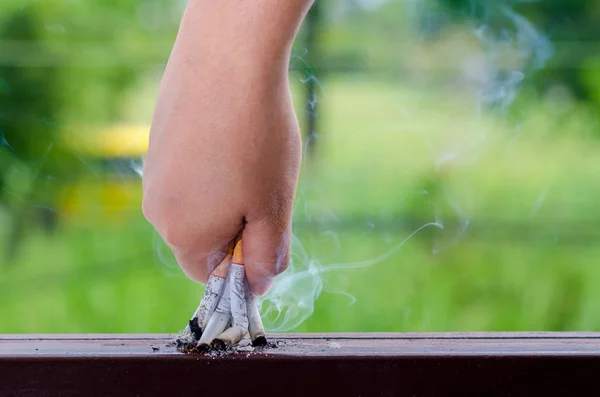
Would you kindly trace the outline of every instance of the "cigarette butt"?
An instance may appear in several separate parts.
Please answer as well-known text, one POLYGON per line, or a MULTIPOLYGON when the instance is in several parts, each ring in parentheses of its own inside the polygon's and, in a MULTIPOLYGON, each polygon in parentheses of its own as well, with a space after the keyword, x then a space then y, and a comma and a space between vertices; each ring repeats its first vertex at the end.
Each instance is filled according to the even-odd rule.
POLYGON ((224 291, 219 300, 216 308, 208 320, 201 338, 198 343, 198 348, 202 344, 210 344, 214 338, 223 332, 231 320, 230 297, 230 288, 226 280, 224 291))
POLYGON ((255 336, 255 337, 252 341, 252 346, 255 347, 262 347, 267 346, 268 342, 265 334, 259 334, 255 336))
POLYGON ((200 350, 203 350, 202 346, 210 347, 211 342, 213 341, 215 337, 221 334, 225 330, 230 320, 230 314, 219 313, 215 312, 211 317, 205 330, 202 336, 198 342, 196 347, 200 350))
POLYGON ((246 304, 247 288, 245 280, 245 269, 242 251, 242 239, 237 239, 233 252, 232 263, 229 269, 229 279, 231 294, 231 309, 233 322, 233 326, 240 327, 246 329, 248 328, 247 303, 246 304))
POLYGON ((230 305, 232 317, 232 322, 234 327, 239 327, 244 329, 248 329, 248 320, 247 311, 246 294, 245 269, 243 263, 232 263, 229 269, 228 281, 230 293, 230 305))
POLYGON ((229 293, 232 326, 217 336, 211 343, 212 348, 216 350, 225 350, 238 343, 247 334, 248 324, 246 294, 245 272, 241 250, 241 240, 237 241, 233 255, 232 263, 229 268, 229 273, 227 279, 226 294, 229 293))
POLYGON ((208 320, 216 308, 223 291, 225 280, 232 257, 233 249, 231 244, 227 251, 227 255, 212 272, 206 285, 204 294, 197 311, 198 322, 201 334, 203 329, 206 327, 208 320))
POLYGON ((237 326, 232 327, 227 329, 219 335, 212 341, 211 345, 213 349, 218 350, 225 350, 236 344, 244 337, 247 332, 246 328, 241 327, 237 326))
POLYGON ((197 314, 199 309, 197 309, 192 318, 188 323, 185 328, 183 332, 176 337, 175 342, 177 349, 182 350, 188 350, 196 346, 197 342, 201 337, 202 333, 202 330, 199 325, 198 320, 197 314))
POLYGON ((206 327, 208 320, 217 307, 219 300, 222 295, 225 284, 225 279, 219 276, 211 275, 206 285, 204 294, 199 307, 197 320, 200 331, 206 327))
POLYGON ((206 327, 208 320, 214 311, 222 294, 229 265, 232 258, 234 244, 230 244, 227 250, 227 255, 212 272, 206 285, 203 297, 198 307, 189 321, 184 330, 175 340, 178 349, 183 350, 187 350, 196 346, 196 344, 201 337, 204 329, 206 327))
POLYGON ((247 306, 248 319, 249 321, 248 325, 248 329, 253 346, 257 347, 267 345, 267 341, 263 323, 262 322, 256 301, 254 296, 248 291, 246 298, 247 306))
POLYGON ((195 348, 196 345, 198 340, 193 334, 189 332, 187 333, 184 332, 176 338, 175 342, 176 344, 176 348, 179 350, 189 350, 195 348))
POLYGON ((245 279, 245 272, 242 248, 242 241, 240 238, 236 243, 233 252, 232 264, 230 268, 230 273, 232 280, 237 282, 231 284, 232 292, 232 314, 234 322, 234 326, 237 325, 247 328, 251 338, 253 346, 265 346, 267 342, 263 323, 254 297, 250 292, 245 279), (243 309, 239 308, 236 304, 246 304, 243 309), (236 313, 238 313, 238 320, 236 323, 236 313), (239 294, 243 291, 243 295, 239 294))
POLYGON ((197 340, 199 340, 202 334, 202 329, 200 326, 198 317, 195 317, 190 320, 188 325, 190 330, 190 334, 197 340))

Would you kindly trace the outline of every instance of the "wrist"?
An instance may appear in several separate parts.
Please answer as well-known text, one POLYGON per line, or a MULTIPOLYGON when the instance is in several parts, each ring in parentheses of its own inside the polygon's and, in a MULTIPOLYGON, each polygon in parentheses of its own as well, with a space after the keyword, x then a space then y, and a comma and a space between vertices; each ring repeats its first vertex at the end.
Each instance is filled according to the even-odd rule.
POLYGON ((253 0, 249 1, 231 0, 191 0, 183 18, 178 36, 178 45, 183 47, 187 61, 197 61, 218 68, 227 67, 241 72, 244 68, 248 73, 287 75, 292 45, 301 24, 313 0, 253 0))

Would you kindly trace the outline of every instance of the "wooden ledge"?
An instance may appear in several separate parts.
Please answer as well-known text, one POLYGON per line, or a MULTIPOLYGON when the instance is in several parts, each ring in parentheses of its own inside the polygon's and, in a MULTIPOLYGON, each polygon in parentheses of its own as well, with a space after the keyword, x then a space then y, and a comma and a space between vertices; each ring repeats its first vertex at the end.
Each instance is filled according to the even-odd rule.
POLYGON ((254 351, 248 346, 233 354, 221 355, 188 355, 180 353, 170 344, 173 335, 0 335, 0 396, 9 395, 53 396, 58 395, 112 396, 129 395, 195 395, 213 390, 215 395, 364 395, 579 395, 593 392, 600 369, 600 333, 420 333, 416 334, 329 334, 269 335, 274 347, 254 351))

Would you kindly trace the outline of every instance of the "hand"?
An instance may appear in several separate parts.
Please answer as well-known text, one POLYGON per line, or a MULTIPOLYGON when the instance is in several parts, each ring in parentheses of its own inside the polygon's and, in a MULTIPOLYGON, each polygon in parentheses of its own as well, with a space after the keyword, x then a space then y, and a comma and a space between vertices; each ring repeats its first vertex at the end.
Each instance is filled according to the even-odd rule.
POLYGON ((275 276, 286 269, 289 259, 292 210, 301 159, 301 138, 288 87, 287 61, 285 53, 278 62, 250 61, 223 48, 223 41, 212 43, 208 39, 199 45, 193 33, 186 33, 185 17, 162 82, 150 136, 150 143, 143 174, 143 212, 172 250, 183 271, 192 280, 205 283, 210 273, 222 258, 226 248, 239 232, 243 230, 243 252, 250 289, 255 295, 262 295, 268 291, 275 276))

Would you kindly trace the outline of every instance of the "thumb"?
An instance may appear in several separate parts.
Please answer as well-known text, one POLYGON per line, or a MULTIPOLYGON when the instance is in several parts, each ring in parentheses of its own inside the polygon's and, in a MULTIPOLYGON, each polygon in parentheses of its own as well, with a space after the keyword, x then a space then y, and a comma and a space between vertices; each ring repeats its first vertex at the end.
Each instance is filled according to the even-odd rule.
POLYGON ((271 287, 274 277, 287 269, 289 263, 290 249, 291 223, 284 228, 271 225, 264 222, 246 223, 242 237, 243 244, 242 249, 244 259, 246 275, 251 292, 257 296, 261 296, 267 293, 271 287))

